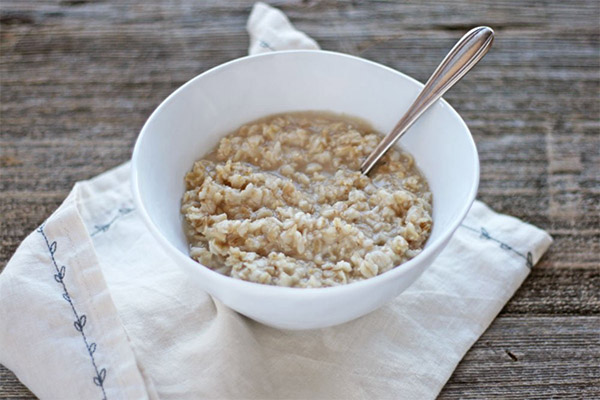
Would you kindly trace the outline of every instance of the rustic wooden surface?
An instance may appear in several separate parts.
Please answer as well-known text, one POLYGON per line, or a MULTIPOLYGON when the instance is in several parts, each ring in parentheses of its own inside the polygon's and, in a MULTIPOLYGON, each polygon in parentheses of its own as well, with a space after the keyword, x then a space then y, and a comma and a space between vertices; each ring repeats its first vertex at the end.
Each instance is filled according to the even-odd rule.
MULTIPOLYGON (((600 1, 461 0, 416 2, 304 1, 279 1, 272 3, 285 11, 296 25, 319 41, 324 48, 353 54, 381 62, 424 81, 452 44, 471 26, 487 23, 498 31, 494 48, 480 66, 446 96, 471 127, 480 152, 482 172, 479 198, 500 212, 511 214, 550 231, 556 241, 497 319, 465 357, 442 392, 440 398, 600 398, 600 1)), ((3 0, 0 4, 1 41, 0 48, 1 109, 0 162, 0 269, 4 266, 21 240, 61 203, 75 181, 91 177, 127 160, 138 132, 146 117, 171 91, 200 72, 246 53, 247 41, 244 25, 252 3, 245 1, 92 1, 82 0, 44 1, 3 0)), ((0 367, 0 398, 35 398, 6 368, 0 367)))

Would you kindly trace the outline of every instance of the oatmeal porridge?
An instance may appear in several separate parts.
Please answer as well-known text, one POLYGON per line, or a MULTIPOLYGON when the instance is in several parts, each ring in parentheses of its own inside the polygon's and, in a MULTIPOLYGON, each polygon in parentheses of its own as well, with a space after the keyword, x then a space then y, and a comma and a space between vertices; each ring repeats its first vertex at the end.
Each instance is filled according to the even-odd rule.
POLYGON ((246 125, 221 140, 216 149, 206 157, 194 163, 192 170, 185 175, 186 191, 182 200, 182 210, 192 258, 211 269, 235 278, 265 284, 294 287, 313 287, 334 286, 370 278, 387 271, 419 254, 432 230, 432 197, 425 180, 416 167, 412 155, 391 148, 368 177, 359 171, 360 163, 375 147, 382 137, 358 121, 323 113, 292 113, 268 117, 246 125))

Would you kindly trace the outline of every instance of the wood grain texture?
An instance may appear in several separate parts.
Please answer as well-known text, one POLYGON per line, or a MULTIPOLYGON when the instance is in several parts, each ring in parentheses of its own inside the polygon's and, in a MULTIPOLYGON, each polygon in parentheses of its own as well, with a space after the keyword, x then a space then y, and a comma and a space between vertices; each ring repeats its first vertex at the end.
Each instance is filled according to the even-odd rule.
MULTIPOLYGON (((600 2, 593 0, 518 1, 514 0, 395 2, 379 1, 284 1, 271 2, 288 14, 297 27, 317 39, 323 48, 359 55, 393 67, 424 81, 455 41, 472 26, 486 24, 497 30, 497 40, 485 60, 445 97, 460 112, 473 132, 480 154, 482 171, 479 198, 499 212, 510 214, 548 230, 556 241, 497 319, 464 358, 440 395, 441 399, 476 398, 600 398, 600 2)), ((248 1, 171 1, 3 0, 0 6, 0 268, 4 266, 22 239, 61 203, 75 181, 91 177, 127 160, 138 132, 147 116, 170 92, 195 75, 225 61, 244 55, 248 44, 244 26, 252 3, 248 1)), ((0 366, 0 398, 35 398, 8 370, 0 366)))

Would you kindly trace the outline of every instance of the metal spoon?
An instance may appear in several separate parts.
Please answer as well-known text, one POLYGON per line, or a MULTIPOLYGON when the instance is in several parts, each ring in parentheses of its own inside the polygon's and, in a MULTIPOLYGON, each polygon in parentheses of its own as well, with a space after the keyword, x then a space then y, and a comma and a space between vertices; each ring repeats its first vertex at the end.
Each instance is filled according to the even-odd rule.
POLYGON ((483 25, 473 29, 464 35, 446 56, 431 76, 418 96, 408 110, 388 135, 380 142, 372 153, 365 159, 360 168, 362 173, 366 175, 389 149, 428 108, 456 83, 474 66, 480 61, 490 48, 495 34, 492 29, 483 25))

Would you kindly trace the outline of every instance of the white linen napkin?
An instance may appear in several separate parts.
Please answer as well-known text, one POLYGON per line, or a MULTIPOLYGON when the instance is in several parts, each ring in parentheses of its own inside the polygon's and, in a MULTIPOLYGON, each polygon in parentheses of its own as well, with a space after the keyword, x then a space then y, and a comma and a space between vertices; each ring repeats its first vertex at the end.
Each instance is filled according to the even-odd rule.
MULTIPOLYGON (((237 314, 203 292, 160 250, 138 216, 131 199, 128 163, 92 179, 77 183, 61 207, 24 240, 0 276, 0 362, 9 368, 41 399, 96 399, 298 398, 331 399, 382 398, 427 399, 435 398, 467 350, 482 334, 552 242, 549 234, 509 216, 498 215, 478 201, 439 258, 412 286, 391 303, 366 316, 340 326, 320 330, 295 332, 272 329, 237 314)), ((314 41, 293 28, 283 13, 258 2, 249 17, 250 53, 317 46, 314 41)))

